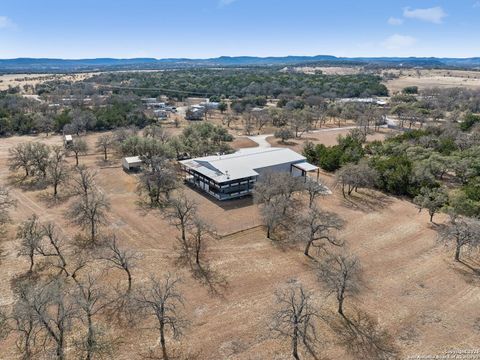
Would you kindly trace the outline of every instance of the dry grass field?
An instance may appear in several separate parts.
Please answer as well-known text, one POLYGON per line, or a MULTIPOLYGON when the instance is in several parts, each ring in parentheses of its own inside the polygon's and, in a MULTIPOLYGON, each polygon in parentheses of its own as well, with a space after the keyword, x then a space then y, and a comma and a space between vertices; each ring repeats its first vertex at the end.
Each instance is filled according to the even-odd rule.
POLYGON ((40 83, 54 79, 58 80, 73 81, 81 81, 86 79, 94 75, 94 73, 74 73, 70 74, 8 74, 0 75, 0 91, 6 90, 10 87, 14 87, 19 86, 22 92, 24 85, 29 85, 34 86, 40 83))
MULTIPOLYGON (((222 237, 210 243, 206 253, 214 276, 211 286, 202 284, 193 278, 189 270, 175 265, 176 255, 175 248, 178 231, 157 210, 148 212, 137 205, 136 175, 123 172, 118 159, 104 165, 100 154, 90 154, 81 158, 81 163, 96 169, 98 184, 107 195, 112 205, 107 231, 115 231, 123 245, 144 253, 144 258, 134 273, 134 282, 144 282, 150 272, 158 276, 174 271, 184 279, 181 287, 186 299, 185 312, 190 323, 183 339, 175 345, 185 350, 191 359, 233 359, 238 360, 289 359, 288 343, 272 338, 268 326, 274 303, 274 290, 292 278, 299 279, 315 293, 315 298, 325 313, 333 313, 335 306, 333 297, 327 298, 314 277, 314 262, 303 255, 301 249, 282 247, 266 239, 257 209, 250 199, 220 203, 186 187, 184 191, 199 204, 200 215, 217 228, 222 237), (219 292, 213 295, 209 289, 214 289, 219 292)), ((362 291, 356 299, 346 301, 347 313, 354 306, 366 311, 393 335, 405 358, 419 354, 438 354, 450 348, 476 348, 480 342, 480 314, 478 310, 480 295, 480 276, 464 265, 454 263, 452 251, 438 245, 436 226, 428 223, 428 214, 422 214, 408 201, 371 192, 360 192, 347 201, 335 190, 332 175, 322 174, 320 179, 334 190, 334 194, 319 200, 319 205, 324 209, 336 212, 347 222, 340 236, 346 240, 351 251, 359 255, 364 271, 362 291)), ((30 191, 12 187, 11 192, 19 203, 13 214, 14 223, 2 243, 4 251, 1 261, 0 288, 2 305, 11 302, 10 278, 27 270, 27 262, 17 256, 18 243, 14 238, 14 225, 34 213, 44 220, 54 221, 71 238, 78 230, 63 217, 70 199, 53 205, 41 196, 42 191, 30 191)), ((119 328, 118 337, 121 341, 115 359, 141 359, 148 349, 157 344, 157 332, 148 327, 154 323, 144 323, 135 332, 127 327, 119 328)), ((8 148, 22 141, 43 141, 50 144, 61 144, 60 136, 46 137, 13 137, 0 140, 0 182, 9 183, 7 166, 8 148)), ((322 348, 322 359, 361 360, 347 355, 328 326, 323 324, 320 337, 325 343, 322 348)), ((306 135, 328 145, 334 144, 337 132, 306 135)), ((1 350, 0 359, 17 359, 12 346, 1 350)), ((246 140, 236 140, 236 146, 254 146, 246 140)), ((116 282, 122 275, 112 271, 109 275, 116 282)), ((91 146, 98 135, 93 134, 86 137, 91 146)), ((374 136, 380 139, 384 133, 374 136)), ((436 220, 442 222, 440 215, 436 220)))
POLYGON ((400 74, 399 78, 387 81, 385 83, 390 93, 393 94, 400 91, 407 86, 418 86, 419 89, 432 88, 436 87, 441 88, 448 88, 459 87, 471 89, 480 89, 480 71, 448 70, 389 70, 386 72, 400 74))
MULTIPOLYGON (((279 147, 288 147, 296 151, 301 153, 304 145, 308 141, 314 144, 323 144, 326 146, 332 146, 337 144, 337 136, 345 136, 349 134, 350 130, 344 129, 342 130, 333 130, 327 131, 311 132, 303 134, 300 139, 295 139, 289 140, 284 144, 278 139, 272 136, 268 137, 267 140, 272 146, 279 147)), ((377 132, 367 135, 367 143, 376 140, 384 140, 388 134, 395 134, 391 129, 382 128, 377 132)))

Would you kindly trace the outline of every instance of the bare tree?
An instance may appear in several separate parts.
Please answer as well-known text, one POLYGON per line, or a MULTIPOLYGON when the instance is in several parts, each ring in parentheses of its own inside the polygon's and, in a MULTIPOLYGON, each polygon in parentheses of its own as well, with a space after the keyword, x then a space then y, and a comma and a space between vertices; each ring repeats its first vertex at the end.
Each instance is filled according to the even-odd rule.
POLYGON ((103 313, 109 304, 107 299, 107 295, 103 289, 103 285, 98 282, 98 279, 88 275, 84 281, 76 281, 77 287, 73 295, 74 301, 78 311, 81 322, 86 326, 86 335, 79 345, 80 349, 84 355, 84 359, 89 360, 106 356, 111 356, 112 348, 112 344, 110 340, 106 338, 101 328, 94 320, 103 313))
POLYGON ((342 167, 336 174, 337 182, 342 185, 342 193, 344 197, 351 194, 353 190, 357 191, 359 187, 360 188, 369 188, 373 187, 376 182, 378 178, 378 173, 373 169, 365 162, 361 162, 358 164, 348 164, 342 167))
POLYGON ((271 236, 277 229, 286 228, 292 223, 296 208, 299 204, 298 200, 294 198, 294 194, 302 190, 303 186, 303 181, 298 178, 293 177, 289 174, 281 173, 271 173, 263 175, 262 180, 256 183, 253 193, 254 202, 261 205, 261 212, 267 231, 267 238, 271 238, 271 236))
POLYGON ((84 139, 75 138, 72 144, 68 147, 69 151, 70 151, 74 154, 76 162, 76 166, 80 165, 79 164, 79 156, 82 155, 86 154, 88 150, 88 146, 84 139))
POLYGON ((91 128, 96 122, 96 118, 93 112, 88 110, 88 111, 81 110, 76 108, 72 113, 72 120, 70 125, 73 132, 75 132, 77 136, 82 132, 86 132, 87 128, 91 128))
POLYGON ((316 181, 307 178, 304 184, 304 188, 308 195, 309 199, 309 206, 311 209, 314 205, 316 197, 317 198, 324 195, 328 194, 329 189, 325 186, 316 181))
POLYGON ((23 280, 15 285, 13 289, 15 296, 15 301, 10 311, 5 308, 0 312, 0 336, 5 337, 13 333, 17 335, 15 342, 18 351, 21 355, 22 360, 31 360, 38 354, 37 343, 41 343, 40 334, 40 327, 35 314, 28 301, 26 301, 27 292, 33 284, 33 280, 23 280))
POLYGON ((150 169, 149 171, 142 174, 139 181, 138 188, 138 192, 141 194, 146 194, 150 202, 150 207, 161 207, 169 203, 171 192, 179 186, 178 178, 176 170, 173 165, 163 158, 154 157, 149 161, 150 169))
POLYGON ((53 146, 52 151, 47 168, 47 178, 53 187, 53 195, 56 200, 58 193, 58 186, 64 183, 68 180, 69 174, 69 169, 65 161, 65 152, 62 146, 53 146))
POLYGON ((100 150, 104 153, 104 160, 107 161, 108 159, 108 150, 114 146, 115 141, 113 136, 108 134, 103 134, 105 135, 100 136, 97 141, 96 144, 96 148, 100 150))
POLYGON ((47 168, 49 163, 50 157, 50 147, 45 144, 37 142, 32 142, 29 148, 29 155, 30 159, 31 167, 33 174, 37 176, 37 178, 39 174, 42 180, 46 178, 47 174, 47 168))
POLYGON ((286 288, 277 290, 275 294, 277 307, 272 319, 271 330, 280 337, 290 339, 291 343, 291 349, 293 358, 298 360, 300 359, 299 348, 303 346, 310 354, 314 355, 317 336, 315 321, 319 316, 319 312, 315 308, 313 304, 312 294, 304 288, 302 284, 294 280, 290 280, 286 288))
POLYGON ((31 143, 21 143, 13 147, 9 148, 9 156, 8 160, 10 171, 16 171, 20 169, 23 169, 25 173, 25 177, 30 176, 30 172, 32 164, 31 163, 31 156, 30 158, 31 150, 31 143))
POLYGON ((12 208, 16 206, 16 202, 11 196, 7 188, 0 186, 0 228, 4 225, 10 221, 10 216, 9 212, 12 208))
POLYGON ((461 253, 462 249, 467 248, 475 248, 480 246, 479 233, 480 235, 480 223, 478 220, 465 218, 466 219, 456 219, 449 224, 445 230, 441 235, 440 239, 448 243, 453 242, 455 246, 455 260, 461 262, 461 253))
POLYGON ((360 279, 361 270, 359 261, 355 256, 347 254, 340 254, 338 255, 332 255, 323 260, 318 267, 317 275, 318 279, 324 286, 329 293, 334 293, 338 304, 338 312, 341 316, 345 317, 343 309, 344 300, 348 297, 355 295, 359 292, 360 279))
POLYGON ((262 176, 261 180, 256 183, 253 194, 255 203, 260 204, 268 203, 272 199, 276 197, 281 197, 287 200, 292 200, 294 194, 302 190, 303 188, 303 179, 291 176, 289 173, 267 173, 262 176))
POLYGON ((254 120, 252 115, 251 112, 247 111, 242 117, 242 121, 244 129, 246 135, 251 135, 253 130, 254 130, 254 120))
POLYGON ((171 137, 167 130, 163 127, 158 125, 150 125, 146 127, 145 126, 143 133, 144 137, 150 137, 158 140, 162 143, 164 144, 168 142, 171 137))
POLYGON ((235 115, 231 113, 227 113, 223 118, 222 123, 228 127, 229 129, 231 125, 231 124, 236 122, 237 120, 238 122, 238 116, 235 115))
POLYGON ((186 235, 187 233, 187 228, 191 225, 197 210, 197 205, 194 201, 189 199, 183 192, 181 194, 170 200, 168 209, 167 210, 167 216, 172 222, 181 232, 181 239, 185 244, 187 241, 186 235))
POLYGON ((35 256, 37 253, 38 248, 43 235, 43 232, 37 216, 33 215, 21 223, 18 229, 17 234, 17 239, 21 239, 21 246, 19 251, 19 255, 28 257, 30 264, 29 269, 29 273, 32 273, 35 263, 35 256))
POLYGON ((96 172, 87 168, 83 165, 82 165, 75 168, 77 175, 72 178, 72 186, 74 194, 83 197, 88 197, 93 190, 94 192, 95 186, 95 182, 96 172))
POLYGON ((115 235, 112 235, 109 240, 107 244, 107 249, 106 253, 102 258, 106 260, 114 267, 124 271, 126 273, 128 282, 127 293, 130 293, 132 288, 132 271, 136 266, 136 262, 141 258, 141 254, 137 252, 119 247, 117 239, 115 235))
POLYGON ((54 130, 55 124, 54 120, 51 115, 47 114, 47 115, 40 113, 36 113, 34 116, 33 120, 35 124, 36 128, 37 128, 41 131, 43 131, 46 135, 48 137, 50 133, 54 130))
POLYGON ((65 359, 66 338, 71 326, 75 311, 71 297, 66 288, 64 283, 57 279, 45 284, 38 283, 25 292, 23 300, 34 314, 34 318, 44 334, 45 338, 42 344, 46 350, 52 342, 54 346, 55 358, 59 360, 65 359))
POLYGON ((110 210, 110 204, 107 198, 100 191, 96 190, 91 192, 87 195, 73 202, 67 213, 72 222, 80 227, 84 230, 88 230, 90 243, 92 245, 96 243, 99 226, 105 224, 107 212, 110 210))
POLYGON ((42 233, 42 239, 39 243, 36 250, 39 255, 50 258, 55 258, 56 262, 52 263, 53 266, 60 269, 60 273, 64 273, 66 277, 71 275, 67 269, 67 262, 64 248, 65 244, 62 237, 58 233, 57 229, 53 223, 49 223, 41 225, 42 233))
POLYGON ((155 317, 157 324, 157 329, 159 333, 159 337, 163 360, 169 360, 167 349, 166 336, 169 331, 175 339, 181 336, 183 328, 188 324, 183 318, 180 309, 184 304, 183 297, 177 288, 180 280, 168 274, 161 280, 151 277, 149 284, 143 289, 139 290, 138 302, 140 306, 145 312, 148 315, 155 317))
POLYGON ((291 235, 291 239, 295 242, 300 242, 305 244, 304 254, 310 257, 310 250, 311 246, 324 250, 327 243, 336 246, 342 246, 343 242, 335 236, 335 235, 332 231, 341 229, 344 223, 335 213, 320 210, 315 205, 304 214, 301 214, 298 218, 294 229, 291 235))
POLYGON ((275 197, 270 200, 262 205, 260 209, 260 213, 267 231, 266 235, 268 239, 273 239, 273 235, 276 234, 280 227, 284 228, 289 226, 288 225, 292 223, 293 215, 293 208, 289 200, 283 197, 275 197))
POLYGON ((187 237, 187 241, 185 242, 179 238, 180 248, 179 261, 190 264, 194 263, 197 267, 201 267, 203 255, 206 249, 208 240, 212 239, 215 235, 215 229, 196 215, 192 219, 189 233, 187 237))

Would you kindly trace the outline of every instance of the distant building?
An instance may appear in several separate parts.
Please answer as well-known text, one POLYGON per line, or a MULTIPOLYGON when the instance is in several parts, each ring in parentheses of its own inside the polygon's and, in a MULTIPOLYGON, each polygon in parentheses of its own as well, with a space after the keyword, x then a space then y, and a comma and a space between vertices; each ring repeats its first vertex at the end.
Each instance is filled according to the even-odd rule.
POLYGON ((122 166, 125 171, 139 171, 143 163, 142 159, 138 156, 134 156, 132 157, 124 157, 122 161, 122 166))
POLYGON ((228 200, 249 195, 253 192, 254 184, 266 174, 278 172, 289 173, 295 177, 301 176, 306 177, 308 172, 316 171, 318 176, 319 168, 307 162, 305 157, 287 148, 275 148, 260 148, 242 149, 232 154, 210 156, 179 161, 187 182, 198 188, 219 200, 228 200))
POLYGON ((217 110, 220 104, 219 102, 215 102, 205 101, 206 102, 201 102, 199 105, 204 107, 205 108, 212 110, 217 110))
POLYGON ((153 103, 157 102, 157 98, 143 98, 140 100, 144 103, 153 103))
POLYGON ((73 143, 73 139, 72 135, 64 135, 64 146, 67 147, 72 145, 73 143))
POLYGON ((193 105, 187 109, 185 117, 188 120, 194 121, 203 120, 203 119, 205 115, 205 107, 200 105, 193 105))
POLYGON ((375 98, 343 98, 337 100, 338 102, 347 103, 351 102, 360 103, 367 103, 374 104, 382 106, 386 105, 388 103, 384 100, 383 100, 375 98))
POLYGON ((168 115, 166 110, 161 109, 157 109, 153 111, 154 114, 159 120, 163 120, 167 119, 168 115))

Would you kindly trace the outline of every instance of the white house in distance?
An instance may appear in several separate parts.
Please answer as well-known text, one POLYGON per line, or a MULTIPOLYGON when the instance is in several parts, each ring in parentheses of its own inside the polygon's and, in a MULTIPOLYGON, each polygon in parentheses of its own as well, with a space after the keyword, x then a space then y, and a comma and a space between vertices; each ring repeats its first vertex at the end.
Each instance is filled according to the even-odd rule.
POLYGON ((72 135, 66 134, 68 135, 64 135, 64 146, 67 147, 73 144, 73 139, 72 135))
POLYGON ((242 149, 232 154, 210 156, 180 161, 181 167, 185 174, 186 181, 219 200, 227 200, 242 197, 251 194, 255 184, 264 174, 278 172, 286 172, 294 176, 307 176, 307 172, 317 171, 317 181, 318 179, 319 168, 307 162, 305 157, 287 148, 258 148, 242 149))
POLYGON ((143 162, 141 158, 138 156, 134 156, 132 157, 124 157, 122 160, 122 166, 125 171, 133 171, 138 170, 140 169, 143 162))

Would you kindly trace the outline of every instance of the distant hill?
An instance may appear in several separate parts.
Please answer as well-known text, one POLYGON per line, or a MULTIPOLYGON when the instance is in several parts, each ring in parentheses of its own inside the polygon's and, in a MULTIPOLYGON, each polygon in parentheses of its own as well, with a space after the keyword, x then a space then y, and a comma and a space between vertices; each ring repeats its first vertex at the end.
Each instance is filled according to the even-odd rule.
POLYGON ((234 66, 238 67, 255 66, 311 65, 354 65, 377 66, 437 68, 441 67, 454 68, 480 68, 480 57, 470 58, 422 58, 410 57, 406 58, 396 57, 385 57, 371 58, 365 57, 349 58, 326 55, 318 55, 316 56, 255 57, 251 56, 242 56, 234 57, 224 56, 216 58, 204 59, 172 58, 163 59, 147 58, 118 59, 112 58, 78 59, 23 58, 9 59, 0 59, 0 72, 11 73, 63 72, 111 70, 160 69, 194 67, 227 67, 234 66))

